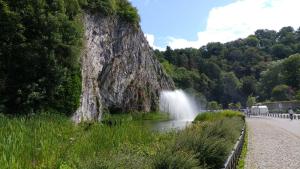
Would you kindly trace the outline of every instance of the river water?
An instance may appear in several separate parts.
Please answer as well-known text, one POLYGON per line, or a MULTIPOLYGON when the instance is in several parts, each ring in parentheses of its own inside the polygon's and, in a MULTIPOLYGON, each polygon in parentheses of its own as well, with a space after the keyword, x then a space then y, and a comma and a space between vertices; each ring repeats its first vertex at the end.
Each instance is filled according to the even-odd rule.
POLYGON ((146 120, 141 123, 143 123, 142 125, 150 129, 151 130, 160 132, 164 132, 174 130, 179 130, 183 129, 188 126, 188 125, 192 123, 192 121, 177 120, 161 121, 156 121, 146 120))

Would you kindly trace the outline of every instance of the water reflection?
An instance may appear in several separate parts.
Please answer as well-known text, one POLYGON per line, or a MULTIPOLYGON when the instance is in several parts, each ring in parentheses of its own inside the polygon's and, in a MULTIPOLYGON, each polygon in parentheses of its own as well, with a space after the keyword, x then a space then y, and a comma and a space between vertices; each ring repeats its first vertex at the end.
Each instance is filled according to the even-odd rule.
POLYGON ((143 125, 148 128, 154 131, 164 132, 172 130, 179 130, 183 129, 187 126, 193 122, 191 121, 176 120, 164 121, 151 121, 145 120, 147 121, 143 121, 143 125))

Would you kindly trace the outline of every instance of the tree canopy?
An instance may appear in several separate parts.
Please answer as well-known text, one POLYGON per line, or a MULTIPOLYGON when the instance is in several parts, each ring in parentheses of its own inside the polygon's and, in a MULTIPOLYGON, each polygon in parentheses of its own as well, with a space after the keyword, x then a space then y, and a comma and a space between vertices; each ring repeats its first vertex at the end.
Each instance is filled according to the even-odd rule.
POLYGON ((223 104, 224 107, 227 107, 229 103, 236 103, 241 102, 245 107, 248 97, 252 97, 256 98, 260 101, 275 99, 272 95, 273 88, 279 85, 287 85, 291 92, 289 97, 284 99, 295 99, 300 84, 299 77, 299 61, 300 39, 300 27, 297 31, 290 27, 284 27, 278 32, 271 30, 261 29, 256 31, 254 35, 251 35, 244 39, 240 39, 226 43, 210 43, 198 49, 190 48, 173 50, 169 47, 163 52, 156 51, 156 53, 166 69, 168 69, 167 73, 172 77, 179 88, 193 88, 195 91, 204 95, 208 101, 216 101, 223 104), (191 74, 188 73, 182 74, 190 71, 194 72, 191 74), (195 77, 201 77, 196 81, 195 77), (183 76, 180 78, 177 76, 183 76), (184 86, 183 84, 189 84, 184 86))

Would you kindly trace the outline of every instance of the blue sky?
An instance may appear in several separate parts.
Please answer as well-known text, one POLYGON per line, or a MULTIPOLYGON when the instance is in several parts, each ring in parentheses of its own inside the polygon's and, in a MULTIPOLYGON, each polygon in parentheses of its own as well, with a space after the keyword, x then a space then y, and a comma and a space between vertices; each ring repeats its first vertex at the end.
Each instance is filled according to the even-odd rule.
POLYGON ((243 38, 253 33, 255 30, 264 28, 278 30, 284 26, 292 26, 296 28, 300 26, 298 20, 300 17, 300 13, 298 9, 300 2, 299 0, 130 0, 134 6, 138 8, 141 19, 141 26, 151 46, 155 48, 163 50, 167 45, 173 48, 178 48, 193 47, 198 48, 209 42, 214 42, 218 41, 223 42, 231 41, 238 38, 243 38))

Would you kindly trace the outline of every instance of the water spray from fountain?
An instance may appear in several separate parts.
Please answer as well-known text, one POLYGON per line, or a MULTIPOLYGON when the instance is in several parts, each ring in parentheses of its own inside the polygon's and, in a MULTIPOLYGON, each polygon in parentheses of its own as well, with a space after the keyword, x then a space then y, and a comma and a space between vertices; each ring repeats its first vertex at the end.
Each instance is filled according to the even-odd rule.
POLYGON ((160 111, 162 112, 166 112, 170 114, 172 118, 176 119, 174 120, 192 121, 200 110, 197 105, 195 101, 182 90, 176 90, 174 91, 162 91, 160 94, 160 111))

